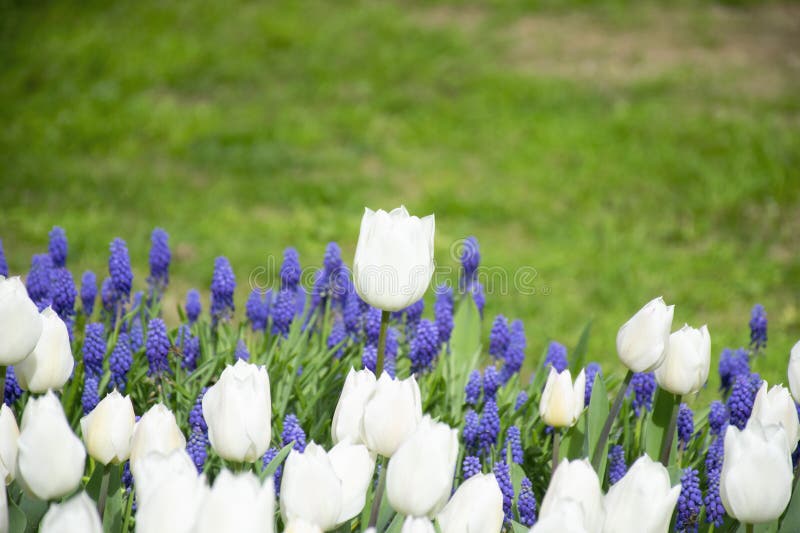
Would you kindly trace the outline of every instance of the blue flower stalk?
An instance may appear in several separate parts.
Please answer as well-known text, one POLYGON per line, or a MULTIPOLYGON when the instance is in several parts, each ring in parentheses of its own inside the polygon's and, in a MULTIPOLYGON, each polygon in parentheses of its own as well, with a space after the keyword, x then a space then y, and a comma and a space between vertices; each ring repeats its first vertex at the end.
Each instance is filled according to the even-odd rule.
POLYGON ((756 304, 751 311, 751 318, 749 323, 750 331, 750 346, 753 351, 757 353, 766 348, 767 342, 767 326, 768 324, 766 311, 761 304, 756 304))
POLYGON ((461 291, 466 291, 470 289, 477 279, 477 271, 480 264, 480 251, 477 239, 472 235, 463 240, 463 247, 460 259, 461 263, 460 281, 459 284, 461 291))
POLYGON ((127 246, 124 240, 115 237, 110 246, 110 254, 108 266, 111 282, 110 287, 112 291, 112 300, 115 304, 122 303, 128 303, 132 287, 133 275, 127 246))
POLYGON ((381 311, 375 307, 370 307, 367 312, 364 319, 364 331, 365 339, 367 344, 377 346, 380 334, 381 318, 381 311))
POLYGON ((527 477, 523 477, 520 486, 520 493, 517 502, 517 507, 519 516, 519 520, 521 524, 527 527, 531 527, 536 523, 537 517, 537 502, 533 490, 531 481, 527 477))
POLYGON ((187 292, 185 308, 186 315, 190 325, 194 324, 197 320, 202 310, 202 306, 199 292, 195 289, 191 289, 187 292))
POLYGON ((409 357, 411 361, 411 372, 419 374, 432 370, 439 351, 439 335, 435 323, 423 318, 419 323, 415 335, 411 341, 410 346, 409 357))
POLYGON ((0 239, 0 275, 7 277, 9 276, 9 270, 4 249, 3 246, 2 239, 0 239))
POLYGON ((467 455, 464 459, 462 463, 462 477, 464 481, 482 472, 481 460, 477 456, 467 455))
POLYGON ((68 253, 68 243, 65 230, 58 226, 54 226, 49 233, 48 251, 54 267, 58 268, 65 267, 68 253))
POLYGON ((386 331, 386 346, 384 366, 384 370, 393 380, 396 376, 396 361, 399 349, 399 333, 397 329, 393 327, 388 327, 386 331))
POLYGON ((711 434, 717 436, 721 434, 727 426, 729 419, 727 407, 724 403, 718 400, 716 400, 711 403, 708 418, 709 428, 711 434))
POLYGON ((528 401, 529 397, 525 390, 519 392, 516 399, 515 404, 514 411, 518 411, 523 408, 526 402, 528 401))
POLYGON ((509 465, 504 460, 494 463, 493 470, 495 477, 503 495, 503 508, 505 516, 505 521, 508 525, 513 519, 513 511, 514 489, 511 480, 509 465))
POLYGON ((246 315, 251 327, 254 332, 265 332, 269 313, 269 305, 264 294, 260 289, 256 288, 252 290, 246 304, 246 315))
MULTIPOLYGON (((266 468, 275 458, 278 454, 280 450, 274 447, 270 447, 265 453, 262 459, 262 468, 266 468)), ((274 489, 277 497, 279 495, 282 475, 282 470, 283 466, 281 463, 277 468, 273 474, 274 485, 274 489)))
POLYGON ((150 288, 151 298, 158 300, 169 283, 169 269, 171 258, 171 253, 169 245, 169 237, 166 231, 161 228, 155 228, 151 235, 151 245, 149 256, 150 275, 147 280, 150 288))
POLYGON ((636 417, 640 416, 643 412, 652 410, 652 402, 656 387, 655 375, 652 371, 647 373, 635 373, 631 379, 630 388, 633 392, 634 397, 632 403, 636 417))
POLYGON ((21 397, 24 392, 17 381, 13 365, 6 367, 6 372, 4 386, 4 396, 3 400, 6 405, 10 407, 21 397))
POLYGON ((482 383, 481 375, 479 370, 475 369, 470 372, 465 388, 465 402, 469 405, 476 406, 480 400, 482 383))
POLYGON ((551 341, 549 345, 543 366, 546 371, 548 366, 552 366, 559 374, 568 367, 567 350, 564 345, 556 341, 551 341))
POLYGON ((71 272, 66 267, 59 267, 51 271, 51 296, 52 308, 64 322, 68 323, 73 315, 77 293, 71 272))
POLYGON ((481 432, 480 419, 477 413, 472 409, 468 409, 465 414, 465 421, 462 436, 467 452, 477 452, 480 446, 480 438, 481 432))
POLYGON ((272 333, 276 335, 280 335, 284 337, 288 337, 290 328, 295 316, 295 310, 294 293, 289 289, 282 289, 278 294, 274 305, 272 309, 272 333))
POLYGON ((487 399, 484 405, 483 412, 480 419, 479 436, 479 446, 482 451, 488 454, 497 444, 500 431, 500 420, 498 407, 494 399, 487 399))
POLYGON ((159 376, 164 373, 169 373, 170 371, 168 356, 170 348, 170 343, 167 334, 166 326, 162 319, 158 318, 154 318, 150 322, 148 326, 145 350, 149 365, 148 376, 159 376))
POLYGON ((297 288, 300 281, 301 272, 301 268, 299 259, 299 255, 296 249, 289 247, 284 250, 283 261, 280 270, 281 289, 288 289, 293 291, 297 288))
POLYGON ((483 378, 483 394, 485 399, 495 399, 497 392, 501 385, 500 375, 499 374, 494 366, 489 366, 484 369, 483 378))
POLYGON ((377 346, 373 345, 368 345, 364 347, 362 354, 362 364, 364 368, 369 370, 374 373, 376 373, 377 363, 377 346))
POLYGON ((211 286, 211 312, 213 325, 222 320, 226 320, 231 319, 235 310, 234 299, 234 293, 236 286, 236 281, 234 273, 229 261, 225 256, 219 256, 215 260, 211 286))
POLYGON ((441 284, 436 290, 436 299, 434 305, 434 312, 436 328, 439 335, 439 344, 449 344, 454 324, 454 305, 453 292, 451 288, 441 284))
POLYGON ((82 395, 82 408, 84 416, 88 414, 96 407, 100 400, 98 391, 99 387, 99 376, 88 373, 85 374, 82 395))
POLYGON ((130 336, 131 348, 133 352, 137 352, 143 347, 145 342, 144 333, 142 325, 141 320, 137 315, 132 321, 130 327, 130 336))
POLYGON ((475 304, 478 310, 482 319, 486 301, 484 288, 482 283, 475 281, 471 286, 470 293, 475 304))
POLYGON ((236 347, 234 351, 234 360, 241 360, 248 361, 250 358, 250 354, 248 349, 243 339, 238 339, 236 347))
POLYGON ((700 489, 699 476, 698 471, 694 469, 688 468, 683 471, 681 478, 681 491, 677 502, 676 531, 686 533, 692 532, 697 533, 699 526, 699 519, 703 504, 702 493, 700 489))
POLYGON ((585 366, 585 380, 584 405, 588 407, 590 403, 594 384, 596 379, 603 379, 601 367, 597 362, 591 362, 585 366))
POLYGON ((694 421, 693 412, 686 403, 681 403, 679 407, 677 418, 678 450, 686 450, 693 436, 694 430, 694 421))
POLYGON ((348 337, 344 322, 340 316, 336 316, 326 341, 326 345, 328 349, 333 351, 334 358, 339 359, 341 358, 344 352, 344 345, 348 337))
POLYGON ((761 383, 760 375, 754 373, 749 375, 741 375, 737 377, 727 401, 726 406, 728 410, 730 424, 735 426, 740 429, 744 429, 751 414, 756 394, 761 383))
POLYGON ((506 435, 506 447, 510 453, 512 463, 521 464, 524 462, 524 455, 521 440, 521 436, 520 427, 513 425, 508 428, 506 435))
POLYGON ((504 358, 505 362, 500 373, 500 382, 507 383, 510 378, 516 373, 520 371, 524 363, 527 341, 522 320, 514 320, 511 325, 508 344, 504 354, 504 358))
POLYGON ((301 453, 303 453, 306 447, 306 435, 300 424, 299 420, 295 414, 288 414, 284 417, 283 426, 283 430, 281 436, 283 446, 286 446, 293 442, 293 449, 301 453))
POLYGON ((707 486, 706 493, 702 501, 706 510, 705 523, 713 523, 715 527, 721 527, 724 522, 726 512, 721 500, 719 489, 720 478, 724 454, 724 430, 722 434, 714 439, 707 452, 705 462, 707 486))
POLYGON ((623 478, 627 472, 627 467, 624 448, 620 445, 613 445, 610 450, 608 455, 609 459, 608 473, 609 479, 609 484, 613 485, 623 478))
POLYGON ((203 398, 208 388, 204 387, 198 394, 192 408, 189 413, 188 420, 190 427, 195 427, 199 428, 204 432, 208 432, 208 427, 203 414, 202 403, 203 398))
POLYGON ((721 352, 718 368, 721 383, 720 388, 725 393, 729 392, 735 381, 738 376, 750 374, 750 369, 749 352, 742 348, 735 350, 726 348, 721 352))
POLYGON ((490 332, 489 353, 494 359, 504 359, 510 340, 510 331, 508 321, 504 315, 498 315, 494 321, 490 332))
POLYGON ((193 426, 186 446, 186 450, 196 468, 198 473, 202 473, 204 469, 207 460, 209 440, 207 433, 200 428, 201 427, 193 426))
POLYGON ((26 278, 26 287, 28 294, 32 301, 36 304, 40 311, 50 305, 51 277, 51 272, 53 269, 53 264, 50 255, 46 254, 37 254, 32 257, 30 270, 26 278))
POLYGON ((84 341, 82 351, 84 366, 86 375, 92 375, 97 377, 101 377, 103 373, 103 363, 107 346, 104 334, 104 327, 102 323, 90 323, 85 326, 84 341))
POLYGON ((91 271, 87 271, 82 274, 81 280, 80 297, 84 315, 88 317, 92 315, 97 295, 97 284, 96 275, 91 271))

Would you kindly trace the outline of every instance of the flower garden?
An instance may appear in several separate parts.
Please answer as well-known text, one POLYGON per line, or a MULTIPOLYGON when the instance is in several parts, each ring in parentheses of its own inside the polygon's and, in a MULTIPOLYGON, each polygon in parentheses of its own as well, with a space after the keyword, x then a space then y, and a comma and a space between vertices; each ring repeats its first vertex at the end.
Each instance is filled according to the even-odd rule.
POLYGON ((107 272, 71 272, 66 231, 54 226, 46 253, 33 256, 29 272, 9 272, 0 243, 0 371, 5 376, 0 414, 0 473, 5 480, 0 506, 0 532, 400 532, 405 533, 590 532, 800 531, 800 503, 797 495, 800 380, 800 343, 786 356, 788 388, 762 380, 756 370, 767 342, 767 314, 762 306, 753 307, 748 347, 724 351, 712 369, 711 327, 673 324, 674 307, 658 297, 622 318, 616 340, 618 363, 604 372, 586 351, 588 329, 573 352, 553 341, 542 354, 531 353, 523 321, 484 315, 486 292, 479 275, 480 250, 474 237, 464 240, 457 286, 433 285, 435 217, 415 217, 402 208, 364 212, 352 267, 344 261, 338 244, 330 243, 309 287, 301 283, 301 260, 293 248, 285 249, 276 287, 253 287, 247 302, 236 302, 233 293, 243 278, 224 256, 215 259, 210 291, 190 290, 178 310, 179 323, 166 323, 163 305, 172 259, 168 233, 154 229, 147 280, 134 279, 126 243, 118 237, 110 245, 107 272), (690 402, 702 388, 719 389, 719 397, 706 406, 690 402), (426 309, 422 297, 430 290, 436 295, 433 309, 426 309), (481 321, 492 322, 490 337, 481 339, 481 321), (237 323, 233 311, 244 306, 246 319, 237 323))

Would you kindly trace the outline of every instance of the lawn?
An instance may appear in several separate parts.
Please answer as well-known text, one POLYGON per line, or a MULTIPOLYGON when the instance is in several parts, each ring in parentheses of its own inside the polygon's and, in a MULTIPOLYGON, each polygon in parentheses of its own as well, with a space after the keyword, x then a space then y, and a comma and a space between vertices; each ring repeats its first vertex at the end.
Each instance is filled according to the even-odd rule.
POLYGON ((63 225, 70 240, 69 266, 105 273, 108 244, 115 235, 127 239, 140 288, 144 286, 150 230, 159 225, 170 232, 174 258, 170 308, 194 285, 208 292, 214 256, 228 255, 237 273, 242 311, 250 273, 295 245, 305 265, 319 265, 326 242, 336 240, 351 259, 363 206, 391 208, 404 202, 413 213, 437 215, 436 257, 441 266, 455 266, 451 251, 465 235, 479 238, 484 266, 514 271, 535 268, 534 294, 496 290, 487 296, 485 331, 497 312, 526 321, 530 359, 536 359, 551 338, 573 347, 588 319, 594 321, 588 355, 616 372, 614 340, 618 326, 651 297, 662 295, 676 305, 675 324, 710 325, 714 368, 722 347, 746 344, 750 307, 762 302, 770 319, 768 356, 755 365, 769 380, 784 380, 788 350, 800 337, 800 55, 800 4, 723 5, 710 3, 576 3, 571 7, 508 7, 505 3, 353 2, 189 2, 140 2, 0 2, 0 233, 12 272, 26 272, 32 254, 44 250, 51 225, 63 225))

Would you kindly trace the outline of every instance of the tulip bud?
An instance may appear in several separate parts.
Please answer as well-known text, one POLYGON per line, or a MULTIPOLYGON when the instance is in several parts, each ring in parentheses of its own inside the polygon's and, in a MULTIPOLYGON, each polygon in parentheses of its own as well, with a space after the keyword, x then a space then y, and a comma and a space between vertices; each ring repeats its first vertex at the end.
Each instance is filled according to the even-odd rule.
POLYGON ((584 526, 585 521, 583 509, 578 501, 567 498, 558 500, 547 516, 540 516, 535 525, 530 529, 529 533, 590 533, 584 526))
POLYGON ((575 424, 584 408, 585 382, 585 373, 582 369, 573 385, 570 372, 567 368, 559 374, 551 365, 547 381, 540 400, 539 410, 540 416, 548 425, 556 427, 569 427, 575 424))
POLYGON ((247 472, 235 475, 224 469, 215 481, 198 514, 196 533, 221 533, 225 532, 238 533, 272 533, 274 529, 274 515, 275 499, 273 478, 267 478, 262 484, 253 473, 247 472))
POLYGON ((583 527, 589 532, 600 532, 605 515, 602 489, 597 475, 587 459, 570 461, 563 459, 554 473, 542 502, 540 517, 544 518, 555 512, 561 500, 572 500, 580 504, 583 510, 583 527))
POLYGON ((89 455, 101 463, 106 465, 113 462, 117 464, 127 460, 130 455, 131 443, 136 421, 133 407, 130 396, 123 397, 116 389, 109 394, 87 415, 80 420, 81 429, 89 455))
POLYGON ((767 390, 767 382, 763 381, 759 390, 756 395, 751 414, 751 419, 755 418, 765 427, 771 425, 781 425, 785 432, 787 448, 790 454, 794 451, 797 446, 800 426, 797 409, 790 393, 786 388, 780 385, 776 385, 767 390))
POLYGON ((706 324, 697 330, 684 324, 684 327, 670 335, 665 359, 655 371, 656 380, 662 388, 676 395, 683 395, 695 393, 701 389, 708 379, 710 364, 710 338, 706 324))
MULTIPOLYGON (((284 533, 323 533, 321 529, 317 526, 300 519, 295 519, 290 521, 284 530, 284 533)), ((374 527, 372 532, 374 533, 374 527)))
POLYGON ((800 340, 792 348, 790 354, 790 359, 788 367, 788 380, 792 396, 796 402, 800 403, 800 340))
POLYGON ((233 366, 227 365, 218 382, 207 390, 202 400, 203 414, 209 428, 209 440, 213 448, 223 459, 240 462, 253 462, 263 456, 270 444, 271 434, 271 398, 269 378, 266 369, 262 366, 247 363, 240 359, 233 366))
POLYGON ((435 220, 432 214, 421 219, 416 216, 410 216, 405 207, 401 206, 388 213, 382 210, 376 212, 366 207, 362 220, 353 266, 353 276, 356 291, 365 302, 384 311, 398 311, 421 299, 427 289, 434 270, 434 238, 435 220))
POLYGON ((19 432, 18 426, 14 415, 10 408, 3 403, 0 407, 0 467, 5 473, 3 484, 8 484, 14 479, 17 460, 19 432))
POLYGON ((407 516, 402 526, 401 533, 435 533, 435 528, 432 522, 428 518, 422 517, 423 518, 417 517, 407 516))
POLYGON ((472 531, 490 533, 500 533, 504 518, 503 495, 493 474, 476 474, 462 483, 445 507, 438 515, 437 519, 443 533, 458 533, 472 531))
POLYGON ((373 477, 375 466, 375 456, 362 444, 351 444, 349 440, 344 440, 335 445, 328 453, 331 464, 337 476, 341 481, 342 497, 342 507, 337 522, 342 523, 358 515, 364 507, 366 499, 366 494, 373 477))
POLYGON ((25 390, 36 393, 42 393, 50 389, 61 389, 71 375, 74 364, 68 332, 65 323, 49 306, 48 307, 41 312, 42 331, 37 343, 31 353, 14 367, 20 387, 25 390))
POLYGON ((165 453, 157 451, 152 451, 144 455, 135 463, 131 464, 131 473, 135 482, 136 499, 141 502, 148 499, 155 489, 167 479, 182 477, 197 478, 197 470, 187 452, 184 448, 177 448, 169 452, 165 453))
POLYGON ((39 499, 44 500, 57 499, 68 494, 78 486, 83 475, 86 453, 80 439, 72 432, 59 401, 52 391, 48 391, 46 395, 38 398, 30 397, 23 413, 20 436, 18 442, 17 473, 22 484, 39 499))
POLYGON ((422 417, 422 411, 419 386, 413 376, 404 380, 392 379, 385 371, 378 380, 374 391, 365 404, 361 428, 361 439, 370 450, 386 457, 391 457, 400 445, 409 435, 413 433, 422 417))
POLYGON ((648 303, 641 309, 619 329, 616 342, 618 355, 624 365, 634 372, 650 372, 659 367, 665 358, 669 341, 671 326, 674 310, 674 306, 666 306, 662 298, 658 297, 648 303))
POLYGON ((646 454, 637 459, 626 474, 616 483, 610 487, 605 499, 606 519, 603 528, 603 533, 639 533, 643 531, 664 532, 668 530, 672 515, 681 491, 681 484, 671 487, 668 471, 661 463, 652 461, 646 454))
POLYGON ((19 277, 6 278, 0 275, 0 366, 16 365, 30 354, 36 345, 42 332, 42 319, 35 304, 29 297, 26 289, 19 277))
POLYGON ((734 426, 729 426, 725 434, 723 463, 720 478, 719 492, 723 505, 728 513, 742 523, 753 524, 767 522, 777 519, 783 512, 790 501, 793 477, 791 455, 787 450, 785 430, 779 424, 763 427, 759 420, 751 419, 743 431, 734 426))
POLYGON ((317 526, 323 530, 328 530, 338 524, 342 509, 342 483, 336 473, 328 455, 322 447, 311 441, 302 454, 292 449, 284 466, 280 491, 280 508, 285 523, 296 520, 301 520, 317 526))
POLYGON ((418 517, 428 516, 433 517, 442 508, 450 497, 458 453, 458 431, 443 423, 434 422, 429 416, 425 416, 411 435, 403 442, 389 461, 387 469, 386 489, 389 502, 394 509, 402 514, 418 517))
POLYGON ((336 443, 349 438, 353 444, 361 442, 361 425, 365 404, 376 388, 376 379, 373 373, 367 369, 355 371, 352 367, 347 376, 333 416, 331 432, 333 442, 336 443))
POLYGON ((81 492, 64 503, 50 505, 40 524, 40 533, 55 533, 70 532, 93 533, 102 533, 103 529, 96 505, 85 492, 81 492))
POLYGON ((165 455, 176 449, 185 448, 186 441, 178 426, 173 413, 165 406, 159 403, 150 408, 140 419, 135 426, 131 442, 130 455, 131 466, 133 467, 137 460, 151 452, 157 451, 165 455))

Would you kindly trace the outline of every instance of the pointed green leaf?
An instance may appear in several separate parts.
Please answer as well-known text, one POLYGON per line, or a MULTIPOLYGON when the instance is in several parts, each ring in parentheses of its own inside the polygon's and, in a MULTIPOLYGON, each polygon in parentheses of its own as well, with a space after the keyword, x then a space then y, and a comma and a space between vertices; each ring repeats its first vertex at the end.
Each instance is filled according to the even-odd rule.
POLYGON ((577 375, 583 367, 586 354, 588 350, 588 344, 591 332, 592 324, 592 320, 589 320, 585 325, 579 338, 579 340, 573 351, 571 359, 572 361, 572 371, 573 375, 577 375))
MULTIPOLYGON (((602 376, 598 373, 595 378, 589 405, 586 416, 587 418, 587 448, 591 454, 593 453, 599 441, 605 423, 610 411, 608 394, 602 376)), ((607 460, 607 453, 603 453, 599 469, 597 473, 600 480, 604 479, 605 471, 607 460)))

